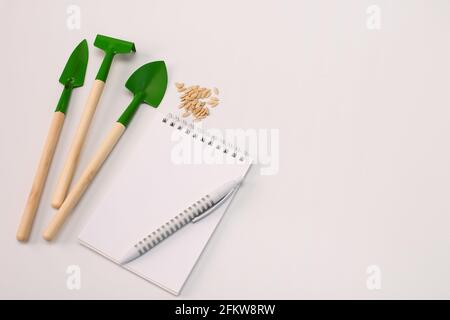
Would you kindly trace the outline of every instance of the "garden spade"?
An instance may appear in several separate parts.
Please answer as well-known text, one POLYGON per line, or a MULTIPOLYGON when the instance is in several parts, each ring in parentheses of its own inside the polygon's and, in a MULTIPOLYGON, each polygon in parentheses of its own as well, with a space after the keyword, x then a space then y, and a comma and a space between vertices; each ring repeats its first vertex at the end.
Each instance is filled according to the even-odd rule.
POLYGON ((135 47, 134 43, 101 35, 98 34, 93 45, 105 51, 105 55, 85 105, 81 119, 70 147, 68 155, 56 187, 52 202, 53 208, 59 208, 64 200, 73 178, 78 162, 79 157, 83 146, 98 103, 104 88, 105 84, 113 59, 116 54, 127 54, 135 51, 135 47))
POLYGON ((70 56, 58 82, 65 85, 53 116, 49 131, 43 148, 32 186, 20 223, 16 236, 17 240, 22 241, 27 241, 29 237, 32 225, 38 208, 42 193, 48 173, 64 121, 68 106, 72 90, 83 85, 88 61, 88 50, 87 41, 83 40, 74 50, 70 56))
POLYGON ((145 103, 155 108, 158 107, 164 96, 167 85, 167 71, 164 61, 156 61, 144 65, 135 71, 130 77, 125 85, 134 95, 131 102, 119 118, 103 142, 70 192, 44 232, 43 237, 50 242, 55 236, 90 184, 126 129, 141 104, 145 103))

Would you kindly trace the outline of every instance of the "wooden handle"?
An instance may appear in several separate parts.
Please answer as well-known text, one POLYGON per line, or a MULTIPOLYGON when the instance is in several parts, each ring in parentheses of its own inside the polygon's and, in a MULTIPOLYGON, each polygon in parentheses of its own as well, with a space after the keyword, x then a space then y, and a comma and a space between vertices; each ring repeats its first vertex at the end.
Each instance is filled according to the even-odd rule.
POLYGON ((38 208, 42 193, 56 147, 65 118, 65 114, 61 112, 55 112, 51 124, 41 155, 30 193, 18 228, 16 236, 17 240, 25 242, 29 237, 36 212, 38 208))
POLYGON ((51 205, 55 208, 59 208, 63 202, 66 196, 74 175, 78 162, 82 147, 83 147, 86 137, 88 131, 105 84, 106 83, 100 80, 95 80, 84 109, 82 116, 72 143, 64 166, 58 181, 51 205))
POLYGON ((66 198, 46 229, 43 234, 44 239, 48 241, 53 240, 59 230, 83 194, 94 178, 104 162, 107 158, 122 135, 126 128, 123 124, 116 122, 116 124, 102 143, 102 144, 95 154, 77 182, 75 184, 72 190, 68 194, 66 198))

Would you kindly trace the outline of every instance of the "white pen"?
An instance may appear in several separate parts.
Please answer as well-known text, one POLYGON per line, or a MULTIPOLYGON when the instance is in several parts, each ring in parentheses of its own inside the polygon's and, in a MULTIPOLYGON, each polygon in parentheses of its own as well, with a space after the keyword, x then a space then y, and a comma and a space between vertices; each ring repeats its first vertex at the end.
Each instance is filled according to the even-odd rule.
POLYGON ((242 180, 233 180, 226 183, 211 193, 206 195, 154 231, 149 234, 136 243, 134 245, 123 257, 120 262, 120 264, 125 264, 145 254, 155 246, 190 222, 194 223, 208 215, 220 206, 233 192, 240 184, 242 180))

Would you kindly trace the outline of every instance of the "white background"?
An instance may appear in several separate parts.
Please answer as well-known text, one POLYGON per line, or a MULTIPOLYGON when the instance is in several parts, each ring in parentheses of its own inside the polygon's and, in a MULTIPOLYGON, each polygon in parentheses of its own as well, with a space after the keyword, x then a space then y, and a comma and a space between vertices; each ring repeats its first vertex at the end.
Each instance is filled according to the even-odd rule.
POLYGON ((102 138, 131 98, 123 84, 132 71, 147 61, 165 59, 169 67, 169 76, 176 74, 192 82, 218 85, 225 99, 210 123, 230 128, 279 129, 279 169, 276 175, 262 176, 259 164, 253 168, 185 286, 180 298, 308 298, 450 298, 449 219, 450 201, 450 92, 450 47, 447 40, 450 27, 450 1, 324 1, 38 1, 0 0, 1 73, 0 178, 0 241, 2 258, 0 265, 0 298, 119 298, 172 299, 172 295, 127 272, 78 244, 76 238, 96 201, 126 156, 127 147, 145 126, 153 110, 142 107, 127 133, 55 242, 48 245, 40 235, 54 212, 50 207, 50 198, 89 90, 103 55, 92 43, 97 33, 135 41, 138 51, 136 56, 116 57, 79 166, 84 167, 102 138), (29 243, 17 243, 15 234, 53 111, 62 89, 57 80, 71 50, 82 38, 88 38, 90 59, 84 87, 74 91, 68 114, 29 243), (381 30, 371 30, 366 27, 367 7, 374 4, 381 8, 381 30), (68 265, 78 265, 81 269, 81 290, 69 290, 66 286, 68 265), (381 269, 381 290, 368 290, 366 268, 375 264, 381 269), (71 31, 67 26, 67 7, 72 4, 81 8, 81 29, 71 31))

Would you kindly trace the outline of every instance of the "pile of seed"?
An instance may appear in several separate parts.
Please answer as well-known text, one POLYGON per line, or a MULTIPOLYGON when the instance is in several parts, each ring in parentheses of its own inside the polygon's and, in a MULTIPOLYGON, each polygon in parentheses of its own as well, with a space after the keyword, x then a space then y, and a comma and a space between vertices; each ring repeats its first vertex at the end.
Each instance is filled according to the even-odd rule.
POLYGON ((192 115, 194 117, 194 121, 200 121, 210 115, 210 109, 207 107, 214 108, 218 105, 220 100, 217 96, 219 94, 219 90, 216 88, 211 89, 203 87, 196 85, 188 87, 185 87, 184 83, 175 83, 177 90, 180 94, 180 103, 179 108, 185 110, 181 117, 188 117, 192 115))

